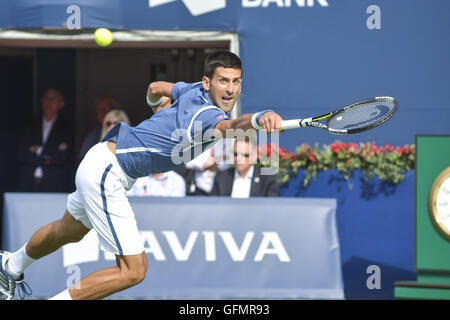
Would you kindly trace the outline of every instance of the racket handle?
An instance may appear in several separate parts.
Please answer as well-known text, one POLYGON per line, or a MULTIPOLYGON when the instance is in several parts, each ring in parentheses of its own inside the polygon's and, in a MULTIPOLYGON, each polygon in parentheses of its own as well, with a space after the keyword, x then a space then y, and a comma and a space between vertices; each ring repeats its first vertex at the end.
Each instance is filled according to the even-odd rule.
POLYGON ((281 123, 281 128, 282 130, 298 128, 301 127, 301 123, 302 119, 294 119, 292 120, 283 120, 281 123))

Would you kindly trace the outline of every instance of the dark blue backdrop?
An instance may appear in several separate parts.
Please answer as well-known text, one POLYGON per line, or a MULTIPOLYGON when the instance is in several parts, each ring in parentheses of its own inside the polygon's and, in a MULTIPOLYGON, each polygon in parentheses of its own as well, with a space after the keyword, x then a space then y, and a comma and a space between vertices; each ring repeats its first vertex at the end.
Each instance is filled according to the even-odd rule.
MULTIPOLYGON (((227 4, 225 8, 195 16, 190 13, 185 3, 193 3, 188 0, 177 0, 160 6, 150 7, 148 0, 127 1, 123 0, 62 0, 57 2, 48 0, 9 0, 0 2, 0 28, 15 28, 63 27, 69 15, 66 10, 69 5, 78 5, 81 10, 81 28, 96 28, 101 26, 116 29, 217 30, 236 31, 240 38, 240 53, 245 65, 242 113, 253 112, 270 107, 287 118, 320 114, 355 101, 375 96, 389 95, 397 98, 400 104, 400 111, 390 122, 381 127, 368 132, 349 137, 338 137, 345 141, 364 142, 371 138, 379 144, 413 144, 415 134, 448 134, 450 130, 448 123, 450 116, 448 83, 450 79, 450 43, 448 39, 450 27, 450 2, 446 0, 436 0, 431 2, 420 0, 375 1, 371 0, 315 0, 312 7, 299 7, 296 1, 279 1, 255 0, 262 5, 254 8, 243 7, 244 0, 222 1, 227 4), (372 4, 378 5, 381 11, 381 29, 369 30, 365 24, 370 15, 365 11, 372 4), (321 5, 328 2, 327 8, 321 5)), ((281 146, 292 150, 302 142, 323 144, 335 141, 337 137, 315 129, 287 131, 281 138, 281 146)))

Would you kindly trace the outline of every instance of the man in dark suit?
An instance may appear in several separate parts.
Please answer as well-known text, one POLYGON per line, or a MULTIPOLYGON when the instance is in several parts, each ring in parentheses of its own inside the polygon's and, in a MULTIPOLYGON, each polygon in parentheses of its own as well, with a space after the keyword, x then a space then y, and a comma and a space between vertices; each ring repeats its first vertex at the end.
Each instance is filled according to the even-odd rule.
POLYGON ((255 144, 251 138, 248 138, 243 141, 237 140, 234 146, 234 167, 222 172, 218 172, 215 177, 213 189, 210 195, 221 196, 230 196, 234 198, 261 197, 274 197, 278 196, 278 186, 275 175, 267 175, 261 174, 261 168, 255 165, 257 156, 255 144))
POLYGON ((37 120, 24 132, 18 153, 18 159, 20 163, 18 182, 18 191, 23 192, 69 192, 72 164, 72 137, 71 126, 59 116, 60 110, 64 107, 65 103, 64 95, 57 89, 50 88, 45 90, 41 100, 42 110, 42 118, 37 120))

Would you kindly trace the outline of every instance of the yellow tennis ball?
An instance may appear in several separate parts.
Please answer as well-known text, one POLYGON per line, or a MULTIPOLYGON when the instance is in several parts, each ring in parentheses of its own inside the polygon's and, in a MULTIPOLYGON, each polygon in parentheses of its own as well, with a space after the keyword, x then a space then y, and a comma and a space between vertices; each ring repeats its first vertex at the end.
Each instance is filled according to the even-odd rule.
POLYGON ((100 46, 105 47, 111 44, 113 40, 113 36, 111 32, 111 31, 105 28, 98 28, 95 32, 94 36, 96 43, 100 46))

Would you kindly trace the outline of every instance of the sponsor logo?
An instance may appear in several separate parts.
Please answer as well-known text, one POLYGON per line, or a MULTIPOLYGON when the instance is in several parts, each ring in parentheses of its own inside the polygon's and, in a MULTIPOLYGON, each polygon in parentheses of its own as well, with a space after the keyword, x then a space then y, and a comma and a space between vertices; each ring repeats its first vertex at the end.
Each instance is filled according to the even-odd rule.
MULTIPOLYGON (((211 262, 226 259, 230 259, 234 262, 240 262, 248 260, 259 262, 263 261, 264 257, 268 255, 275 256, 281 262, 290 262, 291 260, 285 247, 280 237, 277 232, 263 232, 257 235, 252 231, 247 231, 242 241, 238 244, 232 233, 228 231, 215 232, 213 231, 191 231, 183 244, 175 231, 164 231, 158 232, 147 230, 141 230, 140 234, 146 254, 151 256, 156 261, 165 261, 174 259, 177 261, 186 261, 190 260, 192 251, 195 246, 203 246, 203 251, 204 261, 211 262), (165 251, 162 249, 167 247, 171 249, 165 251)), ((83 263, 99 261, 100 257, 100 248, 98 236, 95 230, 91 230, 80 242, 66 245, 63 248, 63 263, 64 267, 83 263)), ((104 252, 104 260, 115 260, 115 254, 104 252)))
MULTIPOLYGON (((262 7, 260 8, 276 7, 280 8, 301 7, 314 7, 316 3, 319 7, 328 7, 329 5, 328 0, 241 0, 241 4, 242 8, 255 8, 262 7)), ((219 10, 226 8, 226 0, 181 0, 191 14, 191 15, 196 16, 219 10)), ((167 4, 179 0, 149 0, 148 4, 150 8, 167 4)))
MULTIPOLYGON (((191 14, 191 15, 196 16, 204 14, 222 9, 226 7, 226 0, 210 0, 206 1, 202 0, 182 0, 182 1, 188 10, 191 14)), ((176 1, 177 0, 149 0, 149 7, 154 7, 176 1)))
POLYGON ((275 6, 280 8, 285 7, 314 7, 316 2, 320 7, 329 7, 328 0, 242 0, 242 7, 248 8, 261 7, 265 8, 271 6, 275 6))

